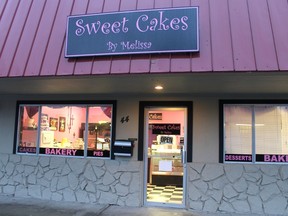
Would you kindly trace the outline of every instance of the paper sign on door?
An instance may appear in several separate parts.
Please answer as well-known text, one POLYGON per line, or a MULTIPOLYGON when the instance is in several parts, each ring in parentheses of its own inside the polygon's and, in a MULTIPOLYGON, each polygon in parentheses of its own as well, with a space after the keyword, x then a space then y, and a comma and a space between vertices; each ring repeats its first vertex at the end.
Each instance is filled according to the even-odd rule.
POLYGON ((170 160, 171 161, 167 160, 161 160, 163 161, 159 161, 159 171, 167 171, 171 172, 172 170, 172 161, 170 160))

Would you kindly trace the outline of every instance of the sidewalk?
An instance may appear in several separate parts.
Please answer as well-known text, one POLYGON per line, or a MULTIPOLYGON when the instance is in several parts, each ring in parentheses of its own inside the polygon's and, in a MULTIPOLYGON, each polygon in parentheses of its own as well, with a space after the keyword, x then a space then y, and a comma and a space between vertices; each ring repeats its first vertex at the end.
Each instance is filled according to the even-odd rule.
POLYGON ((87 204, 57 201, 51 201, 41 200, 29 198, 18 198, 7 196, 0 196, 0 216, 122 216, 120 215, 130 216, 195 216, 249 216, 246 214, 220 214, 196 213, 192 212, 182 209, 162 208, 154 207, 131 207, 115 206, 101 205, 87 204))

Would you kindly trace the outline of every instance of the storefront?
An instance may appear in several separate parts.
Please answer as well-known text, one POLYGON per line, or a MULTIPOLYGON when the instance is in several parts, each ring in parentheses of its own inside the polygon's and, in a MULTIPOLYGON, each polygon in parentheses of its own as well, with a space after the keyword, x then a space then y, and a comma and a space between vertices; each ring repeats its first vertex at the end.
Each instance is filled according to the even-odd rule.
POLYGON ((80 0, 67 1, 55 0, 5 0, 0 3, 0 194, 18 197, 30 197, 48 200, 109 204, 128 206, 157 206, 186 208, 192 211, 210 212, 275 214, 284 215, 288 213, 287 203, 288 179, 287 117, 288 47, 288 29, 285 21, 288 17, 288 5, 286 0, 249 0, 245 1, 207 0, 195 1, 159 0, 80 0))

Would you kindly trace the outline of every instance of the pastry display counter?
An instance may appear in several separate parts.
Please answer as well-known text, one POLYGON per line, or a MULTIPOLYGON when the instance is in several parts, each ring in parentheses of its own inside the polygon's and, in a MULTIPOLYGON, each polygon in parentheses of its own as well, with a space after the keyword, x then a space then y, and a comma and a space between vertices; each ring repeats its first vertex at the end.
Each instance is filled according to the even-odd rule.
POLYGON ((181 160, 181 150, 179 149, 171 149, 167 148, 169 149, 156 149, 150 150, 148 157, 149 163, 149 170, 148 183, 155 185, 169 185, 178 186, 182 187, 183 183, 183 166, 181 160))

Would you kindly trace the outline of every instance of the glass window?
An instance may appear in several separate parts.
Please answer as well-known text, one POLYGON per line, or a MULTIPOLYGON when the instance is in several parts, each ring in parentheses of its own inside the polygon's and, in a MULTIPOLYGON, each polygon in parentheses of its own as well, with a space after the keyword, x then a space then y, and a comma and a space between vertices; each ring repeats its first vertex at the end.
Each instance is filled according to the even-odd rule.
POLYGON ((288 162, 288 105, 284 104, 230 104, 228 102, 222 104, 223 112, 223 144, 222 144, 224 156, 224 162, 240 162, 279 163, 288 162))
POLYGON ((23 153, 47 155, 75 156, 90 157, 94 157, 111 158, 111 142, 114 138, 112 123, 115 116, 112 116, 115 102, 111 102, 111 104, 97 104, 93 105, 79 104, 50 104, 32 105, 23 103, 18 105, 19 116, 18 117, 18 127, 17 144, 16 152, 20 154, 23 153))

